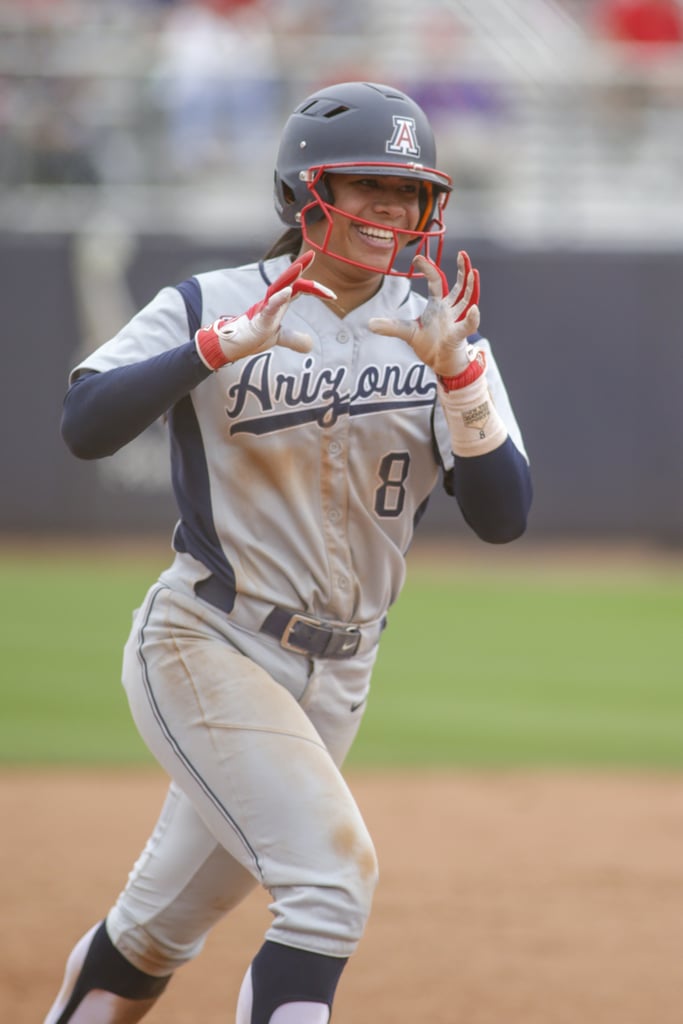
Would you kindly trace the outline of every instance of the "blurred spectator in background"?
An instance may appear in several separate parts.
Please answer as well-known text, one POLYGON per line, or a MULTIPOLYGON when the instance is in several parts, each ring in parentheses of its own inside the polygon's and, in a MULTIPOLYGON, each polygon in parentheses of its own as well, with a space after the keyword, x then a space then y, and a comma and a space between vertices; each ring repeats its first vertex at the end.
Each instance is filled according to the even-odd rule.
MULTIPOLYGON (((599 109, 602 113, 604 140, 619 149, 624 155, 635 156, 640 147, 670 145, 671 131, 679 138, 682 126, 680 116, 683 105, 680 82, 680 63, 683 56, 683 9, 677 0, 598 0, 593 9, 592 24, 594 37, 610 48, 605 53, 606 76, 599 109)), ((680 161, 675 148, 673 152, 663 153, 664 158, 673 165, 680 161)))
POLYGON ((357 80, 384 80, 377 63, 387 44, 387 34, 375 31, 373 15, 381 0, 279 0, 273 3, 271 17, 280 66, 286 69, 279 111, 282 123, 301 95, 334 83, 357 80))
POLYGON ((677 0, 599 0, 595 9, 595 23, 599 33, 606 38, 619 43, 633 44, 641 56, 645 54, 654 55, 654 48, 683 42, 683 13, 677 0))
POLYGON ((442 162, 454 177, 457 189, 470 188, 485 189, 490 186, 497 172, 496 148, 500 145, 500 130, 508 113, 508 105, 497 82, 473 69, 468 50, 472 44, 471 32, 452 0, 424 0, 415 18, 410 37, 410 53, 403 54, 397 65, 398 82, 406 88, 426 112, 440 140, 439 154, 442 162), (402 83, 401 76, 410 67, 411 79, 402 83))
POLYGON ((169 9, 159 35, 159 60, 153 73, 157 103, 167 116, 167 157, 171 174, 181 178, 240 162, 253 148, 253 144, 266 140, 273 129, 273 96, 277 80, 275 48, 265 0, 184 0, 169 9))
POLYGON ((10 185, 27 183, 47 185, 97 184, 99 176, 91 155, 92 140, 79 114, 79 105, 84 84, 75 79, 54 81, 49 79, 33 78, 21 82, 21 88, 14 82, 6 81, 0 92, 0 179, 10 185))

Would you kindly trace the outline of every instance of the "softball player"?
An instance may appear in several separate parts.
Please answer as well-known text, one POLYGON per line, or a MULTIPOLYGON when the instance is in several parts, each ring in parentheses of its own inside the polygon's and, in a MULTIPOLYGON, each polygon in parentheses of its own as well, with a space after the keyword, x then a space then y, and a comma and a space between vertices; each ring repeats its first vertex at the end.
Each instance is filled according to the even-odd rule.
POLYGON ((325 88, 302 102, 284 127, 275 172, 275 203, 287 231, 260 263, 205 273, 162 291, 118 333, 73 370, 64 408, 62 433, 72 453, 87 460, 112 454, 161 416, 169 426, 172 478, 179 511, 172 564, 152 586, 136 613, 123 658, 122 680, 138 730, 172 781, 160 818, 114 906, 72 949, 62 987, 44 1024, 128 1024, 144 1017, 177 968, 199 953, 209 929, 259 883, 271 894, 272 919, 262 947, 248 966, 237 1002, 236 1024, 328 1024, 337 983, 364 930, 378 873, 373 843, 340 769, 360 724, 381 631, 404 582, 404 557, 428 498, 440 478, 476 535, 489 543, 509 542, 523 533, 532 495, 522 440, 489 344, 478 333, 478 275, 462 252, 452 290, 438 267, 451 179, 436 168, 435 144, 425 114, 408 96, 387 86, 356 82, 325 88), (425 275, 428 299, 411 289, 415 275, 425 275))

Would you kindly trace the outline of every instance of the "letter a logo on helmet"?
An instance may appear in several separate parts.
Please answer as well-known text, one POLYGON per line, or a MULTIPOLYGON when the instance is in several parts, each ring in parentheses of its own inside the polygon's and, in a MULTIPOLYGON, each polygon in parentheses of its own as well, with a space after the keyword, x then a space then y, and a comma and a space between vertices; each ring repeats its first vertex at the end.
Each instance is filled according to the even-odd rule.
POLYGON ((417 139, 415 118, 399 115, 393 115, 393 133, 391 139, 386 142, 386 152, 419 158, 421 151, 417 139))

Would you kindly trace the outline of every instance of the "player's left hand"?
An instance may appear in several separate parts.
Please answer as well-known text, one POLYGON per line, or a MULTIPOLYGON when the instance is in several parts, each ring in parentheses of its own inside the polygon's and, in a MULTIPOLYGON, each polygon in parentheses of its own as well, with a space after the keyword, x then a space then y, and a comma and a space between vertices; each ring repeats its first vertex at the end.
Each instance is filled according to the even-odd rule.
POLYGON ((415 320, 372 318, 369 322, 370 329, 378 334, 402 338, 411 346, 420 359, 442 377, 456 377, 468 368, 471 357, 468 351, 467 338, 479 327, 479 272, 472 268, 468 254, 462 250, 458 255, 456 284, 450 291, 445 275, 433 261, 422 255, 416 256, 412 264, 424 275, 428 285, 428 301, 420 317, 415 320))
POLYGON ((310 335, 282 328, 282 320, 292 299, 301 294, 311 294, 324 299, 336 299, 335 293, 321 284, 302 276, 313 260, 314 252, 308 251, 295 258, 291 264, 269 287, 263 299, 238 316, 222 316, 210 325, 199 329, 195 336, 195 345, 202 361, 213 371, 246 356, 265 351, 273 346, 278 345, 302 352, 309 352, 313 343, 310 335))

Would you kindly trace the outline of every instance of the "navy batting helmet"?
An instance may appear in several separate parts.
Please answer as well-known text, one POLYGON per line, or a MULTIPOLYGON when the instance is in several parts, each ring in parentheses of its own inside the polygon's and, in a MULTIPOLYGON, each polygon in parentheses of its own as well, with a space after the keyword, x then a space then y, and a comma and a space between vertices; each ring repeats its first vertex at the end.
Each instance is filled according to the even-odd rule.
POLYGON ((296 108, 286 123, 281 136, 274 177, 275 208, 281 220, 290 227, 301 227, 305 238, 313 247, 328 252, 326 245, 317 246, 307 237, 306 224, 329 216, 335 209, 328 175, 335 173, 366 175, 387 175, 407 177, 420 182, 421 218, 409 241, 426 250, 430 238, 438 239, 437 263, 441 251, 444 229, 442 213, 452 186, 450 175, 436 169, 436 147, 433 133, 425 112, 406 94, 390 86, 365 82, 348 82, 327 87, 311 95, 296 108))

